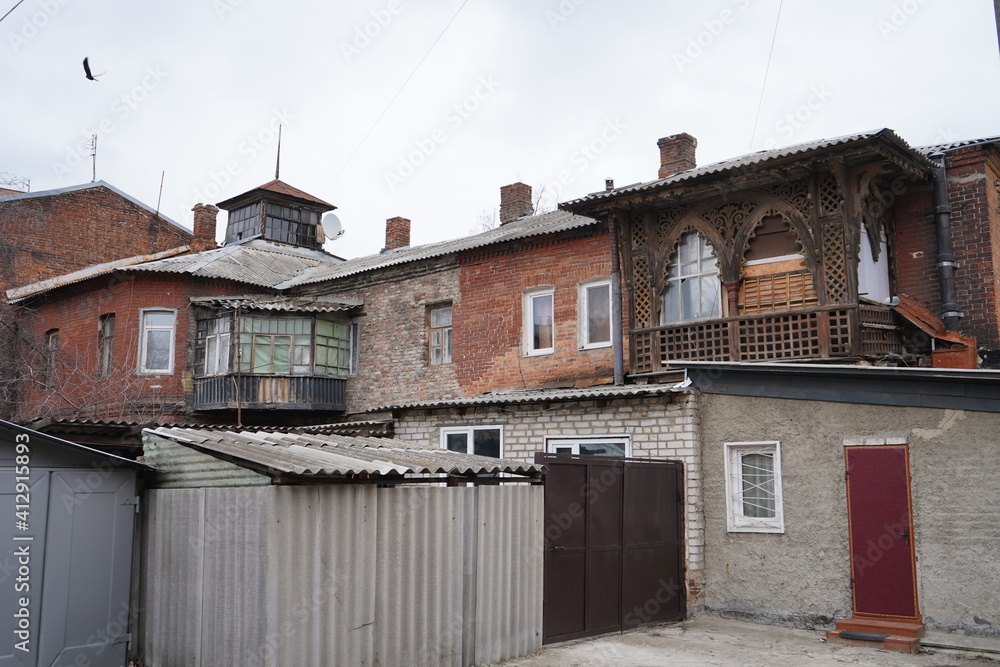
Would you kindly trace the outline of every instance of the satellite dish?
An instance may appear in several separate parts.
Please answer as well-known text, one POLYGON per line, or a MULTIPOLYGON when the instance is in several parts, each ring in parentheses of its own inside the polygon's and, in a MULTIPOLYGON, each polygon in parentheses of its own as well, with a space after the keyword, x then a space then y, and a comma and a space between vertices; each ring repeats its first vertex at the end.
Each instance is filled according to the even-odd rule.
POLYGON ((328 213, 322 217, 321 223, 325 236, 331 240, 338 238, 344 233, 341 222, 338 217, 338 216, 333 213, 328 213))

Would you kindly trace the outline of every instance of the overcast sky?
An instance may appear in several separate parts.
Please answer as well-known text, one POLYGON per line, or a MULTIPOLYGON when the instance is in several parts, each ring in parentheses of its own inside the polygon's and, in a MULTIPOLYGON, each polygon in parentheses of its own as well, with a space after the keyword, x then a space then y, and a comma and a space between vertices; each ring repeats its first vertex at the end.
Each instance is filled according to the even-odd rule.
POLYGON ((413 220, 413 244, 466 235, 483 212, 498 206, 500 186, 517 181, 545 188, 548 206, 601 189, 609 176, 620 186, 656 178, 659 137, 685 131, 697 137, 699 165, 763 149, 890 126, 912 145, 1000 135, 1000 56, 992 0, 783 0, 758 0, 668 1, 604 0, 359 0, 352 2, 229 0, 142 2, 119 0, 24 0, 0 25, 0 124, 3 130, 0 170, 30 179, 32 192, 90 182, 89 136, 98 131, 97 176, 153 207, 165 172, 161 212, 190 228, 194 202, 218 202, 273 179, 278 125, 283 124, 281 179, 334 204, 347 233, 326 248, 346 258, 377 252, 384 244, 384 220, 399 215, 413 220), (81 62, 86 55, 100 79, 86 80, 81 62))

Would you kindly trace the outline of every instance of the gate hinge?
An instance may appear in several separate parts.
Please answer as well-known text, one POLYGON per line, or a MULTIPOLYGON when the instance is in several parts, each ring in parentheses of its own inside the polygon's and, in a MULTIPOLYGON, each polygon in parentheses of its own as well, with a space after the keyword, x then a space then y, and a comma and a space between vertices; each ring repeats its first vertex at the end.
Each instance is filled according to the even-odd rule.
POLYGON ((853 586, 855 582, 855 580, 854 578, 850 578, 849 581, 850 585, 853 586))
POLYGON ((849 470, 847 469, 845 469, 844 474, 844 479, 847 480, 849 475, 849 470))
POLYGON ((135 506, 136 513, 139 513, 140 498, 139 496, 135 496, 130 498, 126 498, 122 501, 121 505, 128 506, 135 506))
POLYGON ((120 634, 112 635, 112 645, 130 642, 132 639, 131 633, 120 634))

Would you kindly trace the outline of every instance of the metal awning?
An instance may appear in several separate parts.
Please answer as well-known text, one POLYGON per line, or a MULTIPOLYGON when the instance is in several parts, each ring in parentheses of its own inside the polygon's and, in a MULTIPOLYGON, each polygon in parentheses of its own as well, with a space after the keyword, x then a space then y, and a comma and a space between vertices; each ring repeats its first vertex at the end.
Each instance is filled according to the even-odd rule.
POLYGON ((500 481, 522 480, 539 478, 545 467, 539 464, 460 453, 399 440, 327 434, 298 434, 258 431, 223 431, 186 428, 161 427, 144 431, 269 477, 276 483, 331 481, 345 481, 358 483, 394 481, 442 481, 442 476, 457 476, 472 478, 487 475, 501 475, 493 479, 500 481))

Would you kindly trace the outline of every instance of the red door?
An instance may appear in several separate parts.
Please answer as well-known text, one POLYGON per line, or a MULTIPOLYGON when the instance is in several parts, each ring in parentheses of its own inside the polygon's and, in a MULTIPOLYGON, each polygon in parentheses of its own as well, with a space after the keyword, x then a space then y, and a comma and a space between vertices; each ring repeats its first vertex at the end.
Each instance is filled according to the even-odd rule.
POLYGON ((916 586, 908 458, 908 448, 904 446, 845 447, 854 615, 919 619, 916 586))

